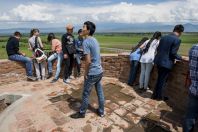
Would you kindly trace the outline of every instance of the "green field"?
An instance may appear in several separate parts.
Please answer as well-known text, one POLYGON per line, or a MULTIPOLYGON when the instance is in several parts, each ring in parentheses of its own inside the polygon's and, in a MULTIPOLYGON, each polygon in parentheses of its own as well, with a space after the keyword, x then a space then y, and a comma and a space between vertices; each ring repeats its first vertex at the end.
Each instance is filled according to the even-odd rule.
MULTIPOLYGON (((104 48, 114 48, 130 50, 132 46, 136 45, 137 42, 143 37, 150 37, 153 35, 150 33, 106 33, 104 34, 96 34, 95 36, 98 40, 102 48, 101 52, 104 53, 112 53, 115 51, 109 51, 106 49, 104 48)), ((182 42, 179 50, 179 54, 184 55, 188 55, 188 52, 192 45, 198 42, 198 33, 184 33, 181 38, 182 42)), ((0 36, 0 59, 6 59, 7 57, 6 51, 5 47, 8 36, 0 36)), ((31 55, 31 51, 28 50, 28 38, 29 37, 25 36, 21 39, 20 43, 20 47, 21 51, 26 53, 26 55, 30 57, 31 55)), ((47 42, 47 35, 44 34, 40 36, 44 44, 46 49, 50 49, 50 45, 47 42)), ((56 36, 60 39, 61 38, 61 34, 57 34, 56 36)), ((164 32, 163 35, 165 34, 164 32)))

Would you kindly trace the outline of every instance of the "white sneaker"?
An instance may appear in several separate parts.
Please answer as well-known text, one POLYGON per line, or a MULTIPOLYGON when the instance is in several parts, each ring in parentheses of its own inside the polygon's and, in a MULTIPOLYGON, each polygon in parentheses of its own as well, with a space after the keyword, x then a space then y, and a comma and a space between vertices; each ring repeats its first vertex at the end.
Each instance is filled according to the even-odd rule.
POLYGON ((70 83, 71 81, 72 80, 68 78, 66 81, 66 83, 70 83))
POLYGON ((70 83, 71 80, 69 78, 63 81, 65 83, 70 83))
POLYGON ((72 76, 69 76, 68 79, 76 79, 72 76))

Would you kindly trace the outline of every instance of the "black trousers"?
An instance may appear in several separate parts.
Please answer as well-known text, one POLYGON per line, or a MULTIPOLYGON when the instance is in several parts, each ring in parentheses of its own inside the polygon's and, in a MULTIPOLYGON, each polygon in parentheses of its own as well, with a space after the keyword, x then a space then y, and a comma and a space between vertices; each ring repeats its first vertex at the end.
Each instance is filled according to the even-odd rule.
POLYGON ((155 88, 153 92, 152 99, 157 99, 162 100, 164 96, 163 95, 164 90, 166 82, 167 82, 168 77, 170 70, 170 69, 163 67, 159 66, 157 67, 158 69, 158 77, 157 82, 155 88))
POLYGON ((70 75, 71 77, 72 73, 72 72, 74 60, 74 55, 72 54, 67 56, 69 57, 68 58, 63 60, 65 64, 64 71, 63 79, 68 79, 70 75))

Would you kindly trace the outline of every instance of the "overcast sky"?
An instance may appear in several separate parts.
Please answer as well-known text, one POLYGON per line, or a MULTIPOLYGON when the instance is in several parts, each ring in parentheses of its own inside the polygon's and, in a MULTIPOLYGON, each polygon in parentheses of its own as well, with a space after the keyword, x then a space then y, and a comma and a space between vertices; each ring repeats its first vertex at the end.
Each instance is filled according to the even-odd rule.
POLYGON ((90 20, 96 23, 125 23, 129 24, 138 23, 167 23, 171 24, 180 23, 189 23, 198 24, 198 10, 197 6, 198 4, 198 0, 128 0, 124 1, 120 0, 0 0, 0 28, 30 27, 62 27, 66 25, 66 23, 72 23, 75 25, 82 25, 83 21, 90 20))

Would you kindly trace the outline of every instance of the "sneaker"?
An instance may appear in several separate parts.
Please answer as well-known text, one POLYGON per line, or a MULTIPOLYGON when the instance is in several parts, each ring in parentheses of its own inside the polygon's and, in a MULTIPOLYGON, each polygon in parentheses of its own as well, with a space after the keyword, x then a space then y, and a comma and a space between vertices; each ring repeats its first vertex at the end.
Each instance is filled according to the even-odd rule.
POLYGON ((36 77, 31 76, 27 76, 27 79, 34 81, 38 80, 36 78, 36 77))
POLYGON ((42 80, 46 80, 46 78, 44 77, 42 77, 42 80))
POLYGON ((70 83, 71 80, 68 78, 69 79, 64 79, 63 82, 66 83, 70 83))
POLYGON ((51 78, 53 74, 51 73, 49 73, 47 77, 47 79, 51 78))
POLYGON ((78 112, 69 116, 74 119, 82 118, 85 118, 85 114, 80 114, 82 113, 78 112))
POLYGON ((104 117, 105 116, 104 113, 100 113, 98 109, 97 111, 97 115, 101 117, 104 117))
POLYGON ((69 76, 68 79, 76 79, 72 76, 69 76))
POLYGON ((52 79, 50 83, 54 83, 59 79, 55 79, 54 77, 53 81, 52 79))

